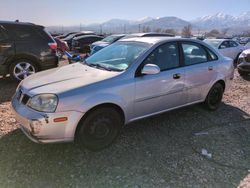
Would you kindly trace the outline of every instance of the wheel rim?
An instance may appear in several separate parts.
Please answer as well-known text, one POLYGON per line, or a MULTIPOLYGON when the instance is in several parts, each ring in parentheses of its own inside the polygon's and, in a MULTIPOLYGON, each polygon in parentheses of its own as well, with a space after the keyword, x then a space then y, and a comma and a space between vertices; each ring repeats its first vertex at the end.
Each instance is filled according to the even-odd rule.
POLYGON ((23 80, 24 79, 30 75, 35 73, 35 67, 29 63, 27 62, 21 62, 17 64, 16 64, 14 68, 13 73, 14 77, 19 80, 23 80))
POLYGON ((87 133, 90 139, 98 140, 102 140, 108 137, 112 131, 112 125, 111 127, 112 120, 110 118, 103 116, 96 119, 94 119, 87 128, 87 133))
POLYGON ((211 105, 215 105, 219 103, 221 100, 222 96, 220 90, 218 88, 214 88, 211 92, 209 98, 210 103, 211 105))

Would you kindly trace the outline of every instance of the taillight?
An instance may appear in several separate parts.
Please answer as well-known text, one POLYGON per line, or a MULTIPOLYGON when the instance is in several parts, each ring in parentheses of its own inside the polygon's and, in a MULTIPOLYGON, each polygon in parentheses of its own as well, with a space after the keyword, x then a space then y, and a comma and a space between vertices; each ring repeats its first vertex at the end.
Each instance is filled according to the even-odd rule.
POLYGON ((55 50, 57 49, 57 43, 53 42, 54 43, 48 43, 48 44, 50 48, 50 49, 55 50))

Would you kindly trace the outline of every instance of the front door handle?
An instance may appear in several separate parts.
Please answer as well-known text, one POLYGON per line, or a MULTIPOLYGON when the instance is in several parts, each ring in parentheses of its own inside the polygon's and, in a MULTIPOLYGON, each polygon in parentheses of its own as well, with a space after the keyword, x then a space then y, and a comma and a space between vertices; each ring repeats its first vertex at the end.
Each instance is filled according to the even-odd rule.
POLYGON ((10 48, 12 46, 9 44, 5 44, 7 45, 0 45, 0 48, 10 48))
POLYGON ((181 74, 179 73, 177 73, 173 75, 173 79, 177 79, 181 78, 181 74))
POLYGON ((213 69, 213 66, 209 66, 208 69, 210 71, 214 70, 213 69))

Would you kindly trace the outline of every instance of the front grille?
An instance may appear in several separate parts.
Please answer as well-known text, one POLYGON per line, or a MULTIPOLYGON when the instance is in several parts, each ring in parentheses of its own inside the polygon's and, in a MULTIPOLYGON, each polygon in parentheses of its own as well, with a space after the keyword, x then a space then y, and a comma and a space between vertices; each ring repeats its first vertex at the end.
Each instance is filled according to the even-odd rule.
POLYGON ((26 105, 30 98, 30 96, 26 94, 23 93, 21 89, 20 88, 17 92, 16 97, 19 102, 20 103, 21 103, 25 105, 26 105))
POLYGON ((21 102, 22 103, 26 105, 30 98, 31 97, 26 94, 24 94, 21 102))

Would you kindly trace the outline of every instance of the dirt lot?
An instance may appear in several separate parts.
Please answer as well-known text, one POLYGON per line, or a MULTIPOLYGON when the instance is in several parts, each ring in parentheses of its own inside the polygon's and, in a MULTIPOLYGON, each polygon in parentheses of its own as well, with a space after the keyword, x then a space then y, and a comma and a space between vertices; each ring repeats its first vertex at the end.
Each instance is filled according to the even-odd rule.
POLYGON ((163 114, 133 123, 124 128, 121 136, 112 146, 100 152, 89 152, 72 143, 66 144, 59 144, 41 145, 33 143, 26 138, 18 128, 18 124, 10 111, 10 101, 17 84, 7 79, 0 79, 0 187, 116 187, 193 187, 250 187, 250 139, 250 78, 243 79, 236 73, 233 85, 230 91, 225 94, 224 102, 219 110, 215 112, 208 112, 199 105, 193 106, 163 114), (211 158, 202 156, 201 153, 202 149, 212 155, 211 158))

